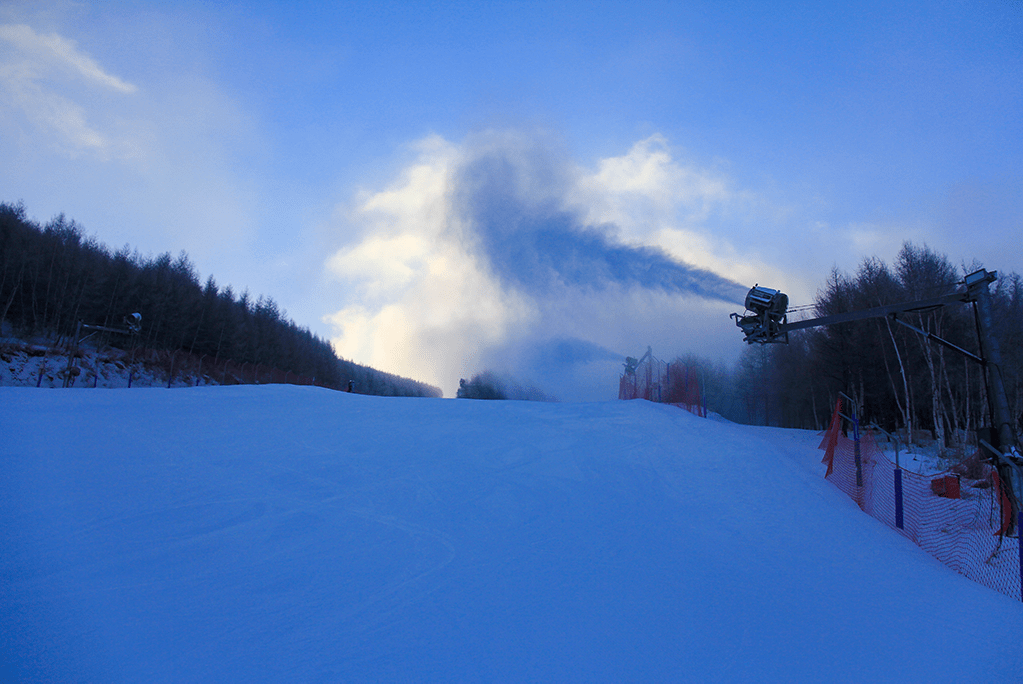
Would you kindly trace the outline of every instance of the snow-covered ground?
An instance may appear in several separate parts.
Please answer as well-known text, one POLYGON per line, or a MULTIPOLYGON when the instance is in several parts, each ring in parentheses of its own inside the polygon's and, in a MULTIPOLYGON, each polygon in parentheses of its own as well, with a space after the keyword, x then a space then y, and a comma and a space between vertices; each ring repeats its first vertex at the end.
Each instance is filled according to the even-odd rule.
POLYGON ((727 681, 966 682, 1018 681, 1023 670, 1023 605, 959 576, 868 515, 823 478, 817 433, 733 425, 644 401, 567 404, 369 397, 307 387, 268 385, 133 390, 0 388, 0 679, 6 681, 173 682, 727 681))
MULTIPOLYGON (((142 354, 134 355, 128 351, 106 346, 100 349, 84 343, 72 365, 73 386, 93 388, 184 387, 200 384, 220 384, 210 377, 197 377, 194 368, 179 369, 172 374, 167 372, 173 365, 165 368, 153 363, 142 354)), ((55 347, 50 340, 41 340, 36 343, 6 338, 0 344, 0 386, 15 386, 49 388, 63 388, 68 370, 68 353, 64 348, 55 347)))

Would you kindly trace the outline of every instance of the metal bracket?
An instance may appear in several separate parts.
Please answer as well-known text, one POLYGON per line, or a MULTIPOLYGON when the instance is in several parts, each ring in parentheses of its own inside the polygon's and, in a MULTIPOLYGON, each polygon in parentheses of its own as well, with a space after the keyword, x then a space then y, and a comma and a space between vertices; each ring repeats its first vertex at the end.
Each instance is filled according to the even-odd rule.
POLYGON ((897 313, 894 312, 888 315, 893 321, 916 332, 921 335, 926 339, 936 342, 961 354, 983 366, 986 366, 986 362, 983 358, 933 334, 918 327, 899 319, 897 313))

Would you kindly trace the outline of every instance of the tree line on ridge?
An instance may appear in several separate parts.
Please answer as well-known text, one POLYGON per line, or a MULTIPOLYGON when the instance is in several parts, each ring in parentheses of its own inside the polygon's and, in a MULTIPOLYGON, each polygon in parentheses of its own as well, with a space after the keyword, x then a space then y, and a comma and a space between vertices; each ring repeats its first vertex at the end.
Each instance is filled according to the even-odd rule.
MULTIPOLYGON (((853 398, 861 408, 864 424, 874 423, 890 432, 916 433, 925 430, 942 450, 966 445, 978 427, 990 426, 983 370, 977 363, 888 318, 879 318, 791 332, 789 344, 755 345, 745 349, 735 371, 731 411, 742 414, 745 422, 821 430, 825 425, 840 391, 853 398)), ((876 257, 864 259, 853 276, 834 269, 815 298, 811 316, 818 317, 941 296, 959 290, 964 276, 982 267, 977 264, 963 264, 958 270, 947 257, 924 246, 905 243, 891 266, 876 257)), ((1017 434, 1023 426, 1023 281, 1017 273, 1001 274, 991 288, 995 337, 1002 355, 1002 372, 1017 434)), ((969 351, 979 353, 973 305, 956 303, 925 312, 900 314, 901 319, 969 351)))
MULTIPOLYGON (((5 332, 21 337, 49 337, 58 345, 72 340, 79 322, 107 327, 123 328, 125 315, 140 313, 143 320, 137 343, 153 349, 182 350, 197 355, 275 368, 314 378, 324 386, 347 388, 349 381, 359 393, 400 396, 440 396, 440 390, 424 383, 386 373, 338 358, 330 343, 288 319, 271 296, 251 297, 247 290, 238 296, 229 285, 220 288, 211 274, 203 284, 184 251, 175 259, 169 253, 147 258, 126 246, 113 252, 85 233, 80 225, 61 214, 42 226, 27 218, 25 205, 0 202, 0 322, 5 332)), ((119 344, 116 336, 110 337, 110 344, 119 344)))

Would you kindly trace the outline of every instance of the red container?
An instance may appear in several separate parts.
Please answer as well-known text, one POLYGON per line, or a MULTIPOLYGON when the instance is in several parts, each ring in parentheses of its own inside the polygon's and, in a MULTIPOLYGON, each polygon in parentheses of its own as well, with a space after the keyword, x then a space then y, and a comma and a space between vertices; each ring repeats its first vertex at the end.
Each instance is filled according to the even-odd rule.
POLYGON ((939 496, 952 499, 960 499, 960 483, 958 477, 951 475, 947 475, 931 481, 931 488, 933 493, 939 496))

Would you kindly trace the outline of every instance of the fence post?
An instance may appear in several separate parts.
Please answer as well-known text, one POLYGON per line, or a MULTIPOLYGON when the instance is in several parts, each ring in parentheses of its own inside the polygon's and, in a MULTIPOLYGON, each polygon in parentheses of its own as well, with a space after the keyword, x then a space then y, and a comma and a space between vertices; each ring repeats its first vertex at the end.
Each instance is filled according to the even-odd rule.
MULTIPOLYGON (((843 397, 848 400, 851 416, 841 415, 852 423, 853 428, 854 450, 854 457, 856 472, 856 487, 863 487, 861 452, 860 444, 859 423, 857 404, 854 400, 843 392, 839 392, 840 397, 843 397)), ((836 406, 836 412, 838 411, 836 406)))
POLYGON ((859 423, 854 408, 853 421, 854 445, 854 452, 856 471, 856 483, 859 488, 863 486, 861 452, 859 429, 859 423))
POLYGON ((895 494, 895 519, 896 527, 901 530, 904 529, 903 498, 903 493, 902 472, 901 468, 897 467, 894 472, 895 494))

